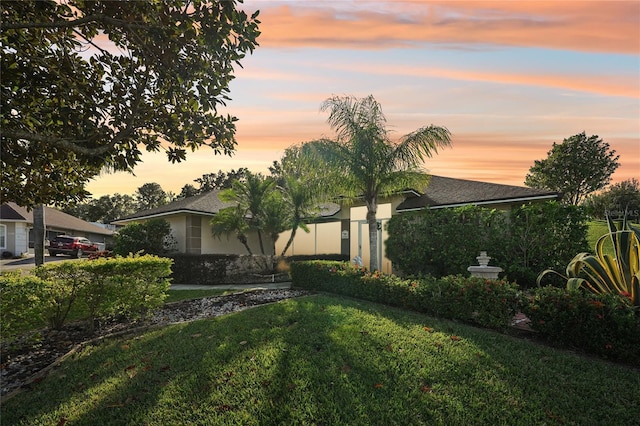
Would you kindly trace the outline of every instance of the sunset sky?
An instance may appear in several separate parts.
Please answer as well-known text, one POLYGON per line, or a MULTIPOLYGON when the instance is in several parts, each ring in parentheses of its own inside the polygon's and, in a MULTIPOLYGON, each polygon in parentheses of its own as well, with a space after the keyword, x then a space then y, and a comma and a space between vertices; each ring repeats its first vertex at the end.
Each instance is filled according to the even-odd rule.
POLYGON ((126 173, 104 174, 87 185, 95 198, 109 193, 131 194, 145 183, 155 182, 174 194, 204 174, 246 167, 253 171, 266 173, 268 166, 281 157, 286 146, 333 135, 319 104, 332 95, 374 96, 382 106, 389 128, 397 138, 429 123, 446 127, 452 132, 452 148, 440 152, 424 164, 426 171, 436 175, 522 186, 527 173, 536 159, 544 159, 554 143, 584 131, 588 135, 598 135, 620 155, 620 166, 613 176, 613 183, 640 176, 640 1, 346 1, 298 1, 246 0, 240 7, 249 13, 260 9, 260 46, 236 70, 226 111, 238 117, 236 154, 232 157, 216 156, 209 148, 188 154, 186 163, 169 164, 164 153, 145 155, 134 176, 126 173))

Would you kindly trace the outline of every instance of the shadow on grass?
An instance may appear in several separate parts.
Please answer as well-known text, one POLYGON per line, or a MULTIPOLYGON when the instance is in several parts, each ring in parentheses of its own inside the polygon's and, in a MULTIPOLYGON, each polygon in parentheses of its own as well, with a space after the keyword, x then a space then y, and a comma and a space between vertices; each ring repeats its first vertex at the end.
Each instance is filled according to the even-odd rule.
POLYGON ((503 335, 366 302, 316 294, 213 319, 172 326, 132 337, 110 340, 83 350, 27 392, 18 395, 2 406, 3 424, 190 424, 542 424, 547 423, 588 424, 633 424, 640 409, 640 372, 619 366, 576 356, 503 335))

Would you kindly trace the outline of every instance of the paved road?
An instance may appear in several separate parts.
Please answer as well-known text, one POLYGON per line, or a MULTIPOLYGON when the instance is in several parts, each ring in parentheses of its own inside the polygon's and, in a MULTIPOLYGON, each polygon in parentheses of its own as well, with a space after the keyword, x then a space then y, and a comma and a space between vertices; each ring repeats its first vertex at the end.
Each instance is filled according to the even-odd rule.
MULTIPOLYGON (((32 255, 26 257, 17 259, 4 259, 0 260, 0 271, 21 270, 27 270, 35 268, 35 257, 32 255)), ((81 261, 87 259, 78 259, 67 256, 61 256, 45 256, 44 263, 48 263, 60 261, 81 261)))

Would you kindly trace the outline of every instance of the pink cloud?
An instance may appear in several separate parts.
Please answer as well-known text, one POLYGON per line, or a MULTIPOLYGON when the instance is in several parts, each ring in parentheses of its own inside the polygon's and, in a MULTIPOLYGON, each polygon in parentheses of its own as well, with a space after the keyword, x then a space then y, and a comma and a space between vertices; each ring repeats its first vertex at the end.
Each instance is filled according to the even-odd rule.
POLYGON ((374 2, 378 7, 387 6, 381 11, 332 9, 330 2, 325 9, 305 7, 303 2, 295 3, 295 7, 284 6, 270 7, 265 3, 258 3, 255 7, 261 9, 261 29, 260 44, 265 47, 289 47, 354 48, 376 49, 412 45, 423 42, 482 46, 488 44, 552 48, 596 52, 640 53, 640 3, 635 1, 502 1, 463 1, 413 2, 374 2))

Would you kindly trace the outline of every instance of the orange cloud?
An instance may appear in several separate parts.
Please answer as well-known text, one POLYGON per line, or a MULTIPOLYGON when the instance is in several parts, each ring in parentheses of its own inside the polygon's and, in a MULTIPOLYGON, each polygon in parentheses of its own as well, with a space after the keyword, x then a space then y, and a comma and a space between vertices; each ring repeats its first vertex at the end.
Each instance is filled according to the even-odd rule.
POLYGON ((302 47, 378 49, 403 46, 409 47, 419 43, 436 43, 480 46, 490 44, 576 50, 594 52, 614 52, 628 54, 640 54, 640 1, 469 1, 428 1, 390 2, 372 2, 376 11, 357 9, 358 2, 351 10, 343 10, 339 1, 333 9, 330 2, 322 9, 307 7, 301 2, 295 3, 295 8, 287 6, 270 7, 265 3, 258 3, 255 7, 261 9, 261 34, 259 41, 262 47, 302 47))
POLYGON ((537 73, 520 74, 493 72, 487 72, 471 70, 441 69, 422 67, 397 67, 392 65, 384 66, 358 63, 345 66, 337 66, 349 71, 364 72, 371 74, 392 75, 400 75, 418 77, 432 77, 458 80, 491 82, 495 83, 525 85, 554 88, 591 93, 609 96, 618 96, 640 98, 640 82, 638 78, 607 75, 543 74, 537 73))

